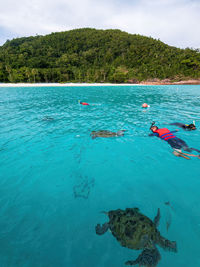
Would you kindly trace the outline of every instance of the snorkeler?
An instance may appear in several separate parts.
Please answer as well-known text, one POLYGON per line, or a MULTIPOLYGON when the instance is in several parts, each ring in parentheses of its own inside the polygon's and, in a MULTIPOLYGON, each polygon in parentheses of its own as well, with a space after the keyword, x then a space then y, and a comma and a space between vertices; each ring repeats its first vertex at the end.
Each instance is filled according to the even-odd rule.
POLYGON ((179 130, 171 131, 166 128, 163 128, 159 129, 155 124, 155 122, 153 122, 150 128, 150 130, 154 133, 148 135, 151 136, 156 136, 160 138, 165 141, 167 141, 170 146, 174 149, 173 153, 175 156, 182 157, 186 159, 191 159, 187 156, 197 157, 200 158, 200 155, 196 155, 192 154, 183 153, 181 149, 182 149, 188 152, 196 151, 200 154, 200 150, 193 148, 188 147, 188 145, 181 139, 175 136, 173 133, 177 132, 179 130))
POLYGON ((80 101, 79 99, 78 102, 78 103, 82 105, 90 105, 88 103, 80 101))
POLYGON ((195 130, 196 130, 195 121, 192 122, 194 123, 189 124, 185 124, 176 122, 174 123, 170 123, 170 125, 174 125, 179 127, 183 129, 188 131, 195 130))

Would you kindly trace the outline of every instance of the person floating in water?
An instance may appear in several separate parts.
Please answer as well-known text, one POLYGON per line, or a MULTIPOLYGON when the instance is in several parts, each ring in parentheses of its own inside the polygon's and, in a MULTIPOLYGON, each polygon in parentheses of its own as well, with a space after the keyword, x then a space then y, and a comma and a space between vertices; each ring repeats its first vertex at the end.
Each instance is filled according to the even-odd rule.
POLYGON ((194 123, 189 124, 185 124, 176 122, 174 123, 170 123, 170 125, 174 125, 179 127, 187 131, 196 130, 195 121, 192 122, 194 123))
POLYGON ((163 128, 159 129, 155 124, 155 122, 153 122, 150 128, 150 130, 154 133, 148 135, 151 136, 156 136, 167 142, 174 150, 173 153, 175 156, 182 157, 186 159, 190 159, 189 156, 193 157, 197 157, 200 158, 200 155, 189 154, 185 153, 182 152, 182 149, 188 152, 196 151, 200 154, 200 150, 193 148, 188 147, 188 145, 181 139, 175 136, 173 133, 177 132, 179 130, 171 131, 166 128, 163 128))
POLYGON ((90 105, 88 103, 84 102, 83 102, 79 100, 78 103, 82 105, 90 105))

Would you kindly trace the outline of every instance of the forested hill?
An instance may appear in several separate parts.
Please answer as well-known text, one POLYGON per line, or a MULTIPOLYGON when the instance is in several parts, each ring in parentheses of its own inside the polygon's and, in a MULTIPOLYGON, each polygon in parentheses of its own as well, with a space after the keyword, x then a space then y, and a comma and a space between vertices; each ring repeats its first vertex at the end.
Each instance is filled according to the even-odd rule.
POLYGON ((63 32, 53 33, 49 35, 14 39, 5 43, 0 49, 0 82, 119 82, 117 83, 143 81, 156 78, 161 79, 166 79, 183 80, 189 78, 200 78, 200 54, 198 50, 176 48, 165 44, 159 40, 139 35, 131 34, 117 30, 99 30, 86 28, 63 32))

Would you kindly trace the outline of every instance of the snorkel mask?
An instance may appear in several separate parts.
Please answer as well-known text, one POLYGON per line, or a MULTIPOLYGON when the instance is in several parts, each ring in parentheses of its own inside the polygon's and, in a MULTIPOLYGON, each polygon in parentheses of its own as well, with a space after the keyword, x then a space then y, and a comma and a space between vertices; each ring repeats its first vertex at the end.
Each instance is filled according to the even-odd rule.
POLYGON ((155 124, 155 122, 153 121, 150 127, 150 131, 151 129, 155 124))
POLYGON ((193 130, 195 130, 196 129, 195 122, 194 120, 193 123, 189 124, 185 124, 186 128, 193 130))
POLYGON ((155 125, 155 122, 153 121, 150 127, 150 129, 153 133, 154 132, 159 128, 155 125), (154 130, 151 128, 155 127, 155 129, 154 130))
POLYGON ((188 125, 188 128, 192 129, 190 130, 195 130, 196 128, 194 120, 193 123, 188 125))

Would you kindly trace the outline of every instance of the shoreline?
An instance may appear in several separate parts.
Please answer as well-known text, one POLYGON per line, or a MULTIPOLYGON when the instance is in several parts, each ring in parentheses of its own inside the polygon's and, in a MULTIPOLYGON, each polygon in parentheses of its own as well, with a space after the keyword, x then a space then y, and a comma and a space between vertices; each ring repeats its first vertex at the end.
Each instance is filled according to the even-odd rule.
POLYGON ((169 81, 171 80, 160 80, 156 81, 144 81, 139 84, 148 85, 200 85, 200 80, 189 80, 174 82, 169 81))
POLYGON ((48 86, 55 87, 68 87, 87 86, 136 86, 155 85, 200 85, 200 80, 189 80, 176 82, 172 82, 168 80, 157 80, 155 81, 145 81, 137 83, 125 83, 121 84, 111 83, 0 83, 0 87, 50 87, 48 86))
POLYGON ((130 84, 132 83, 126 84, 121 84, 103 83, 61 83, 63 84, 59 83, 0 83, 0 87, 51 87, 70 87, 93 86, 130 86, 143 85, 141 84, 130 84))

